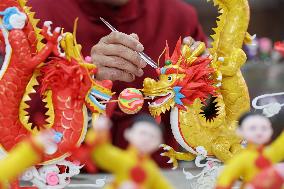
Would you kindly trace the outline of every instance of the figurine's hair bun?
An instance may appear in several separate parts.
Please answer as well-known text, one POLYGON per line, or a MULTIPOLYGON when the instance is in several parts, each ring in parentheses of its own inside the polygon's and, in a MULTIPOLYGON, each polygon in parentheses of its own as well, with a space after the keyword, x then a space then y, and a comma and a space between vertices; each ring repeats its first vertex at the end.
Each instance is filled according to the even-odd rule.
POLYGON ((134 122, 132 123, 143 122, 147 122, 153 124, 153 126, 154 126, 160 129, 162 133, 163 131, 163 125, 156 122, 156 121, 151 115, 144 113, 137 115, 133 120, 134 122))
POLYGON ((269 120, 268 118, 263 115, 259 113, 253 112, 248 112, 244 114, 239 118, 238 124, 239 126, 240 127, 245 120, 249 117, 254 116, 260 116, 268 119, 269 120))

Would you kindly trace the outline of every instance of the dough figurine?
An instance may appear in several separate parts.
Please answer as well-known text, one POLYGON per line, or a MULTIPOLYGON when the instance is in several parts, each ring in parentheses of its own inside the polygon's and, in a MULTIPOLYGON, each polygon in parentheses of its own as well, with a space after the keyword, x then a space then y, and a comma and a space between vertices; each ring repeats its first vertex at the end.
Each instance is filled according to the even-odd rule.
POLYGON ((250 100, 247 86, 240 69, 246 62, 246 55, 242 49, 243 45, 252 41, 252 36, 247 33, 250 17, 249 10, 249 5, 247 0, 213 0, 214 3, 218 8, 221 15, 218 17, 217 26, 214 30, 212 46, 209 50, 211 56, 204 58, 203 54, 206 47, 202 42, 193 52, 188 45, 181 47, 181 41, 178 42, 173 54, 170 57, 168 45, 165 51, 165 66, 156 70, 160 79, 156 80, 145 78, 142 91, 145 97, 153 99, 149 105, 149 110, 152 115, 158 119, 163 114, 167 111, 172 111, 170 116, 172 133, 176 140, 186 152, 178 152, 168 146, 163 147, 165 151, 162 155, 170 159, 169 163, 173 163, 173 168, 178 168, 178 160, 192 161, 197 156, 196 147, 203 146, 206 150, 209 156, 214 156, 223 162, 225 162, 231 158, 241 150, 240 140, 235 134, 235 130, 237 126, 237 119, 244 113, 250 110, 250 100))
POLYGON ((87 144, 95 146, 91 152, 93 161, 96 162, 97 166, 114 174, 114 181, 105 188, 108 189, 120 189, 124 188, 139 189, 169 189, 173 188, 167 181, 160 172, 159 169, 150 156, 153 152, 157 150, 162 141, 162 133, 160 127, 153 118, 147 115, 140 115, 135 121, 131 128, 125 131, 125 138, 129 141, 129 146, 127 150, 122 150, 111 145, 110 136, 110 121, 104 117, 100 117, 94 124, 94 130, 89 132, 86 139, 87 144))
MULTIPOLYGON (((248 113, 240 118, 239 123, 239 128, 237 129, 237 133, 246 140, 247 140, 248 144, 247 148, 239 154, 235 156, 230 160, 228 162, 223 171, 218 179, 217 184, 217 189, 228 189, 232 187, 235 181, 242 177, 243 183, 244 186, 255 178, 257 174, 268 169, 272 167, 272 165, 283 160, 284 158, 284 150, 283 146, 284 140, 284 131, 270 146, 265 146, 270 140, 273 133, 273 129, 270 122, 268 118, 254 113, 248 113)), ((277 189, 269 186, 266 186, 266 189, 277 189)), ((272 184, 277 181, 272 179, 269 184, 272 184)), ((265 179, 258 181, 264 183, 265 179)))
POLYGON ((284 164, 282 163, 283 164, 278 164, 267 169, 266 169, 258 174, 252 181, 245 186, 246 189, 282 189, 280 188, 284 187, 284 164))
POLYGON ((56 137, 52 131, 46 131, 41 133, 36 136, 29 138, 16 145, 14 149, 10 151, 10 153, 6 156, 2 156, 0 151, 0 189, 6 188, 6 184, 7 186, 9 181, 10 182, 14 180, 22 173, 28 168, 32 166, 41 162, 43 158, 43 153, 52 153, 57 150, 56 137))

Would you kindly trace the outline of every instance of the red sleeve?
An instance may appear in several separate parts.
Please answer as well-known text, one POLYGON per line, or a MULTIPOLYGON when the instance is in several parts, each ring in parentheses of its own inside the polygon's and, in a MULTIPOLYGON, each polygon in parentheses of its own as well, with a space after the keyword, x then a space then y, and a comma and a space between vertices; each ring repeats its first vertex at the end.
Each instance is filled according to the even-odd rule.
MULTIPOLYGON (((161 9, 155 9, 159 18, 155 18, 158 19, 157 24, 163 28, 167 28, 167 34, 161 34, 166 36, 168 41, 172 38, 176 39, 175 40, 174 45, 177 40, 179 36, 184 37, 190 36, 194 38, 194 39, 198 41, 202 41, 206 42, 206 36, 203 31, 200 23, 198 18, 198 14, 195 8, 189 4, 181 0, 158 0, 159 4, 157 6, 161 9), (160 20, 163 19, 163 21, 160 20)), ((147 0, 148 4, 151 0, 147 0)), ((154 4, 152 0, 150 4, 154 4)))
POLYGON ((183 22, 187 24, 185 24, 186 31, 185 33, 189 35, 195 39, 197 41, 202 41, 207 43, 207 38, 203 31, 203 30, 198 18, 198 14, 195 8, 190 5, 185 3, 180 3, 184 6, 180 9, 181 18, 185 19, 184 20, 183 22))
POLYGON ((203 41, 203 42, 207 43, 207 38, 203 31, 203 30, 200 24, 199 23, 196 27, 194 32, 192 36, 195 40, 199 41, 203 41))
POLYGON ((77 3, 75 2, 78 0, 61 0, 57 2, 58 1, 50 0, 43 0, 45 1, 37 0, 29 0, 27 5, 32 7, 32 11, 36 12, 35 17, 36 18, 40 19, 40 23, 37 25, 41 28, 45 20, 46 21, 52 21, 53 23, 52 27, 60 27, 64 28, 65 33, 67 31, 72 32, 73 30, 73 25, 74 21, 78 16, 80 19, 81 15, 79 13, 79 7, 77 3))

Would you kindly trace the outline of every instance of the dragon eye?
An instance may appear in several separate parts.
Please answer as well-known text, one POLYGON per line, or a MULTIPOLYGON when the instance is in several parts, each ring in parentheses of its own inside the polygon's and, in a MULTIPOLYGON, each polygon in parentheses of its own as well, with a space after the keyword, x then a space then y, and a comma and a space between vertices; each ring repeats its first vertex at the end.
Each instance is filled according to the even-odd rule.
POLYGON ((170 65, 172 64, 171 60, 167 60, 165 63, 165 65, 169 66, 170 65))
POLYGON ((172 81, 173 77, 172 79, 172 76, 168 76, 168 81, 172 81))

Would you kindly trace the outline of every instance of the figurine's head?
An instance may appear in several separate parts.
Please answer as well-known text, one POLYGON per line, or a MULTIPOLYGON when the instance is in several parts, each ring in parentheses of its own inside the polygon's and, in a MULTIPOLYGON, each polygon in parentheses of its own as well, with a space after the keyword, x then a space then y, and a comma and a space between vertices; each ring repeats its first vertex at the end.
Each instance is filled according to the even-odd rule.
POLYGON ((142 154, 151 154, 157 150, 158 150, 159 146, 162 142, 162 132, 161 127, 160 125, 156 123, 155 119, 149 115, 145 114, 138 116, 135 120, 131 128, 129 128, 125 131, 125 135, 124 135, 129 144, 135 148, 142 154))
POLYGON ((3 16, 3 25, 7 30, 18 29, 23 29, 25 26, 27 19, 27 18, 26 14, 22 12, 16 7, 10 7, 1 12, 0 11, 0 15, 3 16))
POLYGON ((259 145, 263 145, 267 144, 270 140, 273 134, 273 129, 270 120, 266 117, 259 114, 253 113, 246 113, 240 118, 239 123, 239 128, 237 129, 237 133, 246 140, 250 143, 256 144, 259 145))

